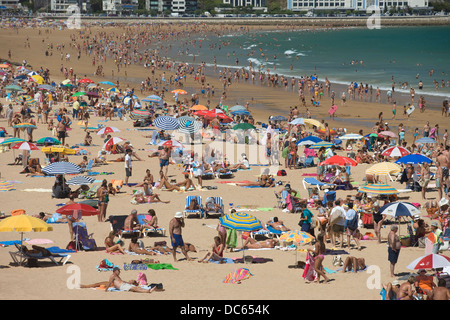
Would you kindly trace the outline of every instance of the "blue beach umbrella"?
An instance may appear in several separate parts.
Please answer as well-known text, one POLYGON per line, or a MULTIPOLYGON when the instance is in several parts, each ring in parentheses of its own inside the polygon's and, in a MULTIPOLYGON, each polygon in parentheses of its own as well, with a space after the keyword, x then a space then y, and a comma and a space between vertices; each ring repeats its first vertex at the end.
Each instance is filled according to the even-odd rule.
POLYGON ((415 141, 415 144, 420 144, 418 143, 427 144, 433 144, 437 143, 437 141, 431 138, 427 137, 422 137, 424 138, 421 138, 415 141))
POLYGON ((395 163, 400 164, 418 164, 426 162, 427 163, 431 163, 432 161, 431 159, 423 155, 419 154, 409 154, 395 161, 395 163))
POLYGON ((152 95, 148 96, 145 98, 141 100, 144 102, 154 102, 159 103, 162 99, 162 98, 156 95, 152 95))
POLYGON ((237 231, 246 231, 250 232, 258 230, 262 228, 261 221, 255 217, 247 213, 243 212, 237 212, 231 213, 226 215, 219 218, 221 225, 226 228, 233 229, 237 231))
POLYGON ((246 110, 239 110, 235 111, 232 111, 231 114, 235 116, 238 115, 250 115, 250 112, 246 110))
POLYGON ((102 81, 98 83, 100 84, 104 84, 112 86, 116 86, 117 85, 109 81, 102 81))
POLYGON ((313 145, 317 143, 322 142, 323 140, 315 136, 308 136, 306 137, 301 139, 295 144, 300 145, 313 145))
POLYGON ((385 215, 389 215, 393 217, 407 216, 418 215, 420 214, 420 210, 415 207, 412 203, 406 202, 402 202, 396 201, 398 202, 392 202, 387 204, 380 208, 380 213, 385 215))

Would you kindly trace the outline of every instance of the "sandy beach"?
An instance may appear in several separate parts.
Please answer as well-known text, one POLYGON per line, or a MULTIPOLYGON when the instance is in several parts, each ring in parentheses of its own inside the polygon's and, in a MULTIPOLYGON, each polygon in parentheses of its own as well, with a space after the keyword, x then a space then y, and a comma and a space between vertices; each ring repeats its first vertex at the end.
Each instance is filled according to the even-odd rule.
MULTIPOLYGON (((246 255, 261 258, 262 263, 244 264, 197 263, 211 248, 219 219, 186 219, 182 232, 184 241, 193 244, 198 252, 188 254, 194 261, 186 261, 181 253, 176 254, 180 261, 174 262, 171 255, 148 256, 162 263, 172 264, 177 270, 144 270, 149 283, 163 283, 165 291, 148 295, 128 292, 105 292, 101 290, 72 288, 73 275, 79 275, 81 284, 89 284, 108 280, 111 272, 98 272, 96 266, 105 258, 122 268, 133 260, 146 258, 140 255, 111 255, 106 252, 104 241, 111 229, 110 222, 97 222, 97 217, 84 217, 88 232, 93 235, 99 249, 91 252, 80 251, 72 254, 68 263, 58 267, 47 261, 39 261, 39 267, 31 268, 13 265, 9 252, 16 247, 0 247, 0 297, 4 300, 40 299, 49 300, 133 299, 164 300, 380 300, 381 285, 416 272, 405 267, 424 253, 424 248, 402 247, 395 270, 396 278, 390 276, 387 247, 387 238, 391 225, 387 224, 381 229, 382 243, 372 240, 361 240, 361 252, 352 244, 341 257, 353 256, 364 259, 372 272, 339 272, 326 274, 332 280, 326 284, 306 283, 302 277, 303 269, 288 267, 306 259, 305 248, 313 249, 312 245, 299 246, 300 251, 275 249, 246 251, 246 255), (223 284, 226 275, 240 267, 248 268, 253 276, 239 284, 223 284)), ((79 78, 87 77, 97 83, 101 81, 120 81, 120 89, 134 88, 136 96, 143 98, 153 93, 139 91, 140 82, 148 77, 158 77, 164 71, 168 76, 172 72, 157 69, 154 76, 141 65, 130 64, 118 73, 113 61, 109 58, 102 63, 104 76, 95 75, 91 57, 82 54, 77 60, 77 50, 70 45, 72 41, 82 44, 83 40, 79 38, 80 30, 65 30, 38 28, 0 29, 0 36, 7 45, 0 47, 0 57, 6 58, 10 49, 12 57, 8 60, 20 63, 25 59, 32 69, 49 68, 52 81, 59 83, 66 78, 60 71, 61 66, 72 68, 79 78), (45 52, 51 43, 54 48, 50 57, 45 52), (67 62, 62 52, 71 54, 71 60, 67 62), (63 43, 66 49, 59 51, 55 47, 63 43)), ((231 202, 235 208, 253 215, 264 223, 277 216, 291 230, 298 230, 299 215, 284 212, 276 206, 277 202, 274 193, 282 190, 287 182, 304 198, 309 196, 302 183, 304 178, 317 172, 317 167, 303 169, 287 170, 287 176, 274 178, 284 184, 273 188, 246 188, 218 182, 223 179, 203 180, 203 186, 215 186, 215 190, 204 189, 186 192, 157 191, 162 200, 170 200, 170 204, 130 204, 131 195, 135 187, 124 186, 120 193, 111 196, 106 215, 127 215, 135 208, 140 214, 154 208, 159 220, 159 226, 166 230, 165 238, 159 235, 141 238, 146 246, 153 246, 155 242, 166 241, 170 246, 169 223, 175 213, 184 209, 187 195, 197 195, 202 197, 219 196, 223 198, 225 213, 229 213, 231 202)), ((428 102, 434 105, 421 114, 418 110, 406 119, 399 104, 396 119, 392 120, 391 104, 349 100, 343 107, 337 96, 338 111, 334 120, 328 115, 331 99, 325 94, 317 109, 306 99, 312 118, 327 122, 330 128, 346 128, 347 133, 370 133, 381 111, 393 132, 397 132, 398 124, 403 123, 407 130, 406 140, 410 147, 415 127, 421 131, 426 122, 440 127, 441 141, 443 130, 450 127, 449 117, 441 117, 441 101, 428 102)), ((51 197, 54 177, 26 177, 20 165, 11 165, 20 150, 6 150, 0 157, 1 180, 12 181, 15 190, 0 193, 1 211, 7 214, 16 209, 24 209, 29 216, 41 212, 52 213, 69 199, 55 199, 51 197)), ((232 84, 227 90, 226 105, 249 104, 249 110, 257 122, 268 123, 269 116, 280 115, 288 117, 291 107, 298 106, 302 115, 306 112, 294 91, 242 82, 232 84)), ((121 133, 115 134, 131 142, 135 151, 144 161, 132 161, 133 171, 130 182, 141 183, 148 168, 157 180, 160 161, 147 155, 157 147, 150 144, 149 131, 140 131, 132 126, 132 121, 122 121, 115 117, 105 122, 103 117, 92 116, 89 125, 95 127, 99 124, 118 128, 121 133)), ((120 35, 145 32, 157 35, 184 30, 187 26, 173 24, 146 29, 138 26, 116 27, 93 26, 83 30, 83 35, 91 37, 100 33, 116 35, 117 42, 127 38, 120 35)), ((70 240, 68 223, 52 224, 54 231, 41 233, 27 232, 23 237, 31 239, 43 238, 53 240, 52 246, 66 247, 70 240)), ((124 162, 114 162, 123 155, 112 154, 106 156, 108 164, 93 167, 93 171, 106 172, 111 174, 93 176, 97 180, 125 179, 124 162)), ((74 120, 65 142, 70 146, 83 142, 85 131, 74 120)), ((206 81, 217 89, 215 96, 209 98, 212 107, 218 105, 223 90, 216 74, 210 68, 206 81)), ((430 224, 420 191, 400 194, 401 199, 413 203, 420 203, 421 217, 430 224)), ((232 181, 256 181, 262 167, 252 166, 250 170, 235 172, 232 181)), ((351 168, 351 178, 356 187, 364 183, 365 172, 372 164, 360 164, 351 168)), ((92 132, 93 146, 87 147, 89 158, 96 157, 104 143, 104 138, 92 132)), ((205 104, 208 99, 200 94, 200 84, 188 78, 184 85, 185 91, 199 94, 199 104, 205 104)), ((169 165, 168 177, 182 182, 184 173, 181 166, 169 165)), ((39 123, 33 133, 34 140, 52 135, 45 124, 39 123)), ((20 240, 20 232, 0 232, 0 241, 20 240)), ((136 280, 139 270, 122 270, 121 279, 136 280)), ((335 272, 339 267, 332 265, 333 255, 325 255, 323 266, 335 272)), ((430 187, 426 194, 428 200, 439 200, 436 188, 430 187)), ((337 190, 338 199, 357 194, 355 190, 337 190)), ((217 26, 212 32, 231 32, 240 28, 217 26)), ((171 86, 167 86, 166 101, 169 105, 174 103, 171 86)), ((226 258, 241 258, 243 252, 224 252, 226 258)), ((38 157, 43 165, 45 156, 40 150, 31 152, 31 157, 38 157)), ((0 123, 11 135, 13 131, 4 118, 0 118, 0 123)), ((78 164, 82 159, 81 155, 69 155, 69 161, 78 164)), ((407 235, 407 223, 402 223, 399 232, 401 236, 407 235)), ((386 180, 394 188, 404 189, 406 185, 386 180)), ((374 233, 373 228, 360 228, 361 234, 374 233)), ((194 36, 203 26, 190 29, 189 35, 194 36)), ((1 97, 0 101, 6 107, 10 103, 1 97)), ((247 26, 250 33, 259 26, 247 26)), ((346 156, 347 151, 337 151, 338 155, 346 156)), ((311 212, 316 216, 318 211, 314 207, 311 212)), ((124 239, 126 248, 131 239, 124 239)), ((331 243, 326 243, 327 248, 332 248, 331 243)), ((18 104, 13 107, 18 112, 18 104)))

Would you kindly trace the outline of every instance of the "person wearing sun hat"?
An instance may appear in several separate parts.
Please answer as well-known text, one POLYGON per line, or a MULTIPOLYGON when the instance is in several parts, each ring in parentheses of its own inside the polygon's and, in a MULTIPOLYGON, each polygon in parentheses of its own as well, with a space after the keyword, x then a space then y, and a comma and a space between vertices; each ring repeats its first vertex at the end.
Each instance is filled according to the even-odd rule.
POLYGON ((439 226, 438 221, 434 220, 435 221, 432 221, 430 226, 431 228, 431 234, 432 232, 435 236, 435 240, 433 244, 432 252, 433 254, 437 254, 443 242, 443 239, 442 234, 443 236, 442 230, 439 229, 439 226))
POLYGON ((447 228, 449 227, 450 210, 450 202, 447 198, 443 197, 439 202, 439 210, 441 222, 443 230, 443 233, 445 233, 447 228))
POLYGON ((176 249, 179 247, 184 255, 188 261, 189 261, 193 260, 188 256, 182 236, 182 228, 185 227, 185 224, 182 212, 176 212, 173 219, 170 221, 169 226, 169 232, 172 245, 173 249, 173 254, 174 262, 178 261, 176 257, 176 249))

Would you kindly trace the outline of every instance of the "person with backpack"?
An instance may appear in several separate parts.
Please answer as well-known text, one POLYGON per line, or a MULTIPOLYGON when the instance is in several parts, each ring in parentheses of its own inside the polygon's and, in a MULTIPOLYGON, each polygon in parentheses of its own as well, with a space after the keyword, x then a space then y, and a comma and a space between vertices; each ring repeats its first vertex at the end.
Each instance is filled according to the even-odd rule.
POLYGON ((353 202, 349 202, 347 206, 348 206, 348 209, 345 214, 345 224, 344 226, 346 231, 347 237, 347 243, 350 248, 350 237, 352 237, 355 241, 358 248, 358 251, 361 251, 361 247, 359 241, 360 233, 358 229, 359 216, 353 208, 353 202))

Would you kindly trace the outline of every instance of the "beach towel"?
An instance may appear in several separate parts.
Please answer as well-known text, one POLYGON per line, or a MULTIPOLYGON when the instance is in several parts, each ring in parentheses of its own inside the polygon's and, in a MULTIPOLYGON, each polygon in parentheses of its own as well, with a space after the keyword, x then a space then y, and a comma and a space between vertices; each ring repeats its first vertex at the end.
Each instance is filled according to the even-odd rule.
MULTIPOLYGON (((18 244, 21 244, 21 240, 14 240, 12 241, 1 241, 0 244, 7 246, 18 244)), ((23 241, 25 242, 30 239, 25 239, 23 241)))
POLYGON ((249 279, 249 278, 254 275, 250 273, 249 269, 244 268, 240 268, 236 270, 229 273, 223 281, 223 283, 228 283, 239 284, 244 280, 249 279))
POLYGON ((49 251, 53 254, 61 254, 74 253, 77 251, 73 250, 63 249, 59 247, 55 246, 47 248, 48 252, 49 251))
POLYGON ((237 233, 235 229, 228 229, 227 227, 227 236, 226 243, 228 247, 232 248, 236 248, 237 244, 237 233))
POLYGON ((220 260, 213 260, 211 259, 207 262, 211 263, 220 264, 232 264, 236 262, 231 258, 223 258, 220 260))
POLYGON ((174 267, 170 264, 164 263, 159 263, 157 264, 147 264, 147 267, 152 269, 155 270, 161 270, 165 269, 170 270, 180 270, 174 267))
POLYGON ((305 280, 310 281, 314 281, 317 277, 317 273, 314 266, 315 264, 314 258, 307 252, 306 261, 305 267, 302 276, 305 280))

